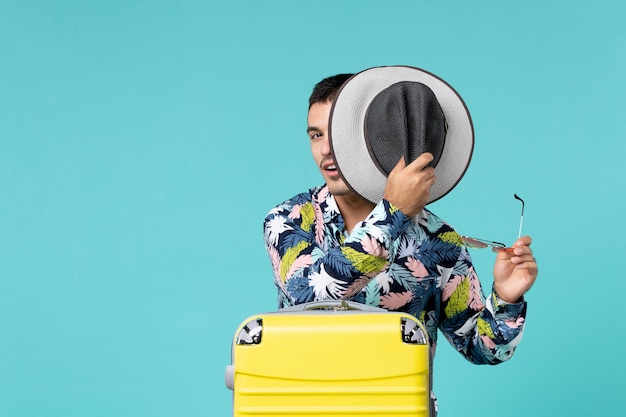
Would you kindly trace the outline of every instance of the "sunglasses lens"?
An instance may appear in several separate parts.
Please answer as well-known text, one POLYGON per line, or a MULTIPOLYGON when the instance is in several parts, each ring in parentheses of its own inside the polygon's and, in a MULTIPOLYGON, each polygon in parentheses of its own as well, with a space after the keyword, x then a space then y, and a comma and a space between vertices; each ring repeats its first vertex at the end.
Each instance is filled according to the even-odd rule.
POLYGON ((469 248, 476 249, 480 249, 488 247, 499 248, 504 248, 507 246, 502 243, 482 240, 465 236, 461 236, 463 243, 469 248))
POLYGON ((477 249, 482 248, 486 248, 488 245, 485 243, 470 237, 462 237, 462 239, 465 245, 470 248, 473 248, 477 249))

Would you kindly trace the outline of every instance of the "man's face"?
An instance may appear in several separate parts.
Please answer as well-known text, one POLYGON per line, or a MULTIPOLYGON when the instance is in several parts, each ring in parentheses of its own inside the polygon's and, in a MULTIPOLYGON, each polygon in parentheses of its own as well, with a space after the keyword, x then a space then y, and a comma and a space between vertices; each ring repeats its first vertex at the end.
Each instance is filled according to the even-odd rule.
POLYGON ((339 174, 337 170, 331 154, 328 133, 328 125, 330 113, 332 105, 331 101, 323 103, 316 103, 311 106, 308 113, 308 122, 307 133, 309 137, 313 157, 332 195, 337 196, 352 193, 339 174))

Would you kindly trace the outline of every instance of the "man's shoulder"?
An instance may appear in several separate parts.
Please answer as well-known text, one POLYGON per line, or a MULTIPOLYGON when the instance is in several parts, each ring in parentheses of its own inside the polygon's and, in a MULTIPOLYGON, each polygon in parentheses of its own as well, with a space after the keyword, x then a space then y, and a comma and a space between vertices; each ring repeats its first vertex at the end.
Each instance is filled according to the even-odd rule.
POLYGON ((309 189, 308 191, 297 194, 274 207, 268 214, 268 216, 282 212, 290 212, 297 206, 301 206, 307 203, 317 204, 320 202, 325 200, 328 193, 326 185, 320 185, 309 189))
POLYGON ((428 209, 424 208, 420 214, 414 218, 414 223, 431 234, 438 234, 443 232, 454 231, 453 227, 437 215, 428 209))

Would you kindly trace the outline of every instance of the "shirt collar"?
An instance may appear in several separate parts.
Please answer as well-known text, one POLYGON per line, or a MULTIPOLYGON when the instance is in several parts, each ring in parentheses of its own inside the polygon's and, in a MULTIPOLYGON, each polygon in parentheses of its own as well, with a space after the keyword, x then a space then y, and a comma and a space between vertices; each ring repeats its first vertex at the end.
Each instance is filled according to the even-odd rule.
POLYGON ((320 206, 325 224, 334 224, 341 230, 344 228, 344 221, 338 208, 335 197, 330 192, 327 185, 325 184, 319 188, 315 194, 315 198, 320 206))

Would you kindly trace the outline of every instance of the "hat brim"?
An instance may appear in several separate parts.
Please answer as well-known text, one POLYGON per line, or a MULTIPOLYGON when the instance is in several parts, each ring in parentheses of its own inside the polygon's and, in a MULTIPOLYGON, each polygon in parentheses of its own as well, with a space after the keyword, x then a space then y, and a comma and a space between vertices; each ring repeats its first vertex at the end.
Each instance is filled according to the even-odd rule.
POLYGON ((367 69, 352 76, 340 89, 331 108, 329 124, 329 141, 335 164, 344 181, 354 192, 370 202, 376 203, 382 199, 388 176, 379 169, 369 152, 365 136, 365 119, 369 105, 380 92, 394 84, 403 81, 419 82, 429 87, 435 95, 444 113, 447 123, 447 131, 443 151, 435 168, 436 182, 431 188, 428 203, 432 203, 449 193, 459 182, 467 170, 472 156, 474 144, 474 133, 472 121, 466 105, 458 93, 446 82, 433 74, 418 68, 406 66, 387 66, 367 69))

